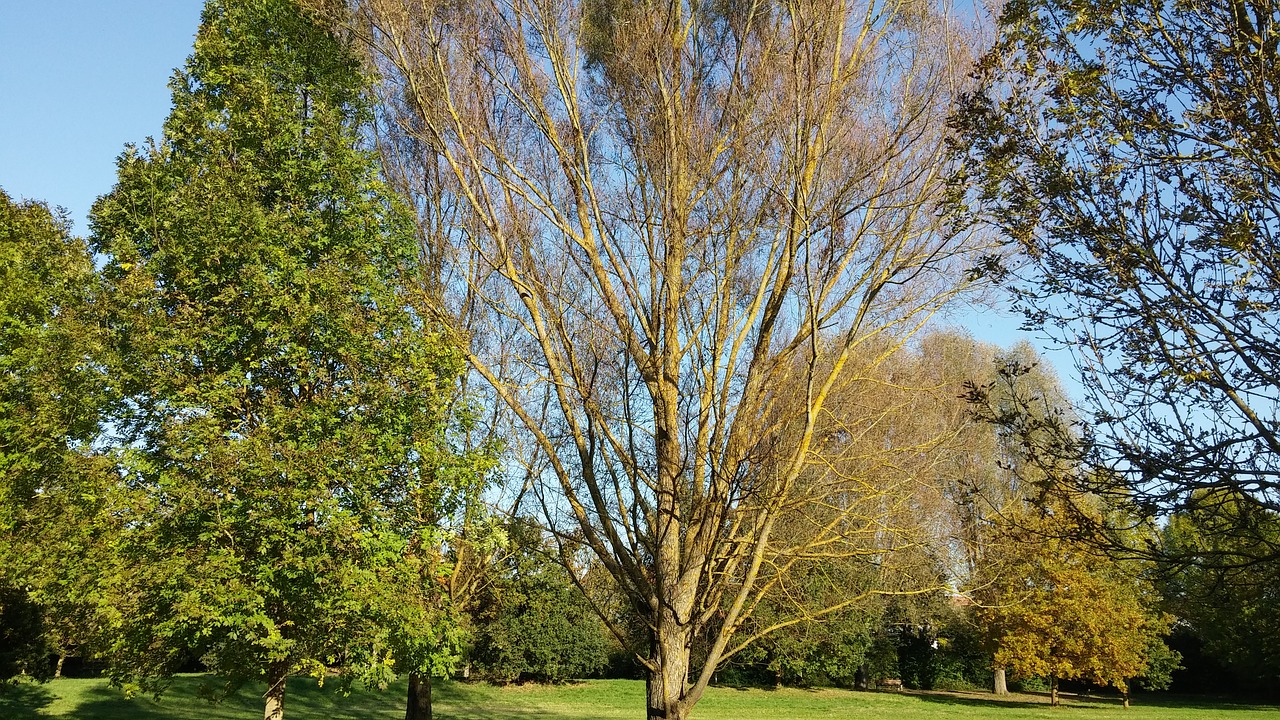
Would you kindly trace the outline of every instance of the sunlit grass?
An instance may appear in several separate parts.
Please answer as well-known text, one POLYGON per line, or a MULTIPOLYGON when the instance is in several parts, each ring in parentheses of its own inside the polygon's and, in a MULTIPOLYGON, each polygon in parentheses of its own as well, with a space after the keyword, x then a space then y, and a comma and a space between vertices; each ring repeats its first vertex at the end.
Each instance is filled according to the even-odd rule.
MULTIPOLYGON (((931 720, 961 718, 1088 720, 1106 718, 1117 720, 1250 720, 1280 717, 1280 706, 1229 703, 1156 695, 1136 697, 1132 708, 1124 710, 1116 698, 1065 698, 1064 708, 1051 709, 1043 695, 1015 695, 999 700, 986 693, 883 693, 834 690, 712 688, 694 711, 694 720, 805 720, 821 718, 848 720, 931 720)), ((13 720, 58 717, 86 720, 223 720, 262 717, 260 689, 247 687, 215 706, 197 696, 203 676, 181 676, 158 703, 149 697, 128 698, 99 679, 62 679, 44 685, 22 684, 0 695, 0 719, 13 720)), ((643 718, 643 681, 603 680, 556 686, 501 686, 437 681, 435 689, 435 717, 444 720, 486 720, 503 718, 559 720, 643 718)), ((312 679, 296 678, 290 681, 285 716, 291 720, 401 719, 404 715, 404 684, 397 684, 383 692, 360 688, 345 696, 331 683, 320 689, 312 679)))

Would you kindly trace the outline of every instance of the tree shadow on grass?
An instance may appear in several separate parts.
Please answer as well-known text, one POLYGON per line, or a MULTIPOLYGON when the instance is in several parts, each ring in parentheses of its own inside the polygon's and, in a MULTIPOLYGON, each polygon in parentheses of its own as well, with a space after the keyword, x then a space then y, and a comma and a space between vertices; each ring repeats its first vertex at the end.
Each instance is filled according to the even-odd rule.
POLYGON ((42 717, 41 711, 52 703, 55 696, 44 686, 31 682, 8 683, 0 682, 0 718, 7 720, 31 720, 42 717))
POLYGON ((1245 696, 1239 697, 1208 695, 1195 695, 1152 693, 1142 693, 1133 695, 1133 703, 1137 705, 1166 708, 1207 709, 1225 709, 1273 712, 1280 710, 1280 706, 1273 699, 1245 696))
MULTIPOLYGON (((434 691, 435 706, 433 715, 438 720, 492 720, 496 718, 511 718, 515 720, 585 720, 595 717, 596 708, 587 703, 579 709, 556 710, 537 706, 538 700, 531 698, 529 704, 521 705, 522 699, 520 695, 508 695, 502 698, 496 697, 492 688, 483 685, 463 682, 437 680, 434 691)), ((398 691, 398 707, 403 718, 404 696, 404 683, 398 683, 395 687, 398 691)), ((572 686, 578 683, 568 683, 572 686)))
POLYGON ((199 681, 195 678, 178 677, 159 699, 145 693, 129 698, 122 690, 110 686, 104 681, 81 691, 78 695, 76 704, 69 715, 79 720, 209 720, 221 720, 228 718, 252 717, 242 703, 236 702, 234 697, 223 703, 212 703, 198 696, 199 681))
MULTIPOLYGON (((1221 709, 1225 708, 1274 712, 1280 707, 1252 698, 1241 698, 1176 695, 1157 693, 1132 694, 1131 701, 1136 706, 1173 709, 1221 709)), ((926 702, 980 708, 1044 708, 1049 706, 1049 693, 1022 693, 1004 700, 991 694, 950 692, 914 691, 912 695, 926 702), (1037 698, 1034 700, 1018 700, 1019 696, 1037 698)), ((1119 695, 1097 694, 1080 695, 1063 693, 1062 704, 1068 707, 1122 707, 1122 699, 1119 695)))
MULTIPOLYGON (((1003 698, 990 694, 944 691, 926 691, 916 690, 908 692, 911 696, 926 702, 957 706, 989 709, 1004 708, 1041 709, 1048 707, 1049 703, 1047 694, 1041 699, 1018 699, 1014 697, 1003 698)), ((1072 702, 1072 698, 1063 698, 1064 704, 1077 704, 1072 702)), ((1021 696, 1033 695, 1025 693, 1021 696)))
MULTIPOLYGON (((262 686, 250 682, 215 703, 202 697, 201 686, 207 684, 218 685, 218 679, 207 676, 178 676, 158 701, 148 694, 129 698, 120 690, 103 683, 84 690, 70 716, 81 720, 239 720, 261 716, 263 711, 262 686)), ((314 678, 296 677, 289 679, 285 702, 286 717, 290 720, 400 720, 405 714, 405 684, 402 680, 381 691, 356 687, 344 695, 339 683, 330 679, 322 688, 314 678)), ((438 683, 434 716, 439 720, 490 720, 499 717, 521 720, 552 720, 578 717, 534 707, 524 708, 505 703, 498 706, 491 695, 459 683, 438 683)), ((32 720, 45 717, 34 711, 25 715, 6 712, 0 703, 0 717, 4 720, 32 720)))

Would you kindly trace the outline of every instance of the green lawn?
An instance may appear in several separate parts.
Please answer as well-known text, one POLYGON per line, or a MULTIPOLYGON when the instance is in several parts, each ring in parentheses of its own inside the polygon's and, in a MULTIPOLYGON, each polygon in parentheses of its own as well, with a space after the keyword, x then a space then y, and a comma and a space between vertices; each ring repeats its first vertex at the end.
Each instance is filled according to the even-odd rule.
MULTIPOLYGON (((849 720, 924 720, 991 717, 1006 720, 1045 718, 1080 720, 1107 718, 1115 720, 1249 720, 1280 717, 1280 706, 1223 703, 1161 696, 1139 696, 1126 712, 1114 698, 1080 699, 1068 696, 1063 708, 1051 709, 1040 695, 1017 695, 1001 701, 986 693, 875 693, 834 690, 775 690, 712 688, 694 711, 694 720, 803 720, 822 718, 849 720)), ((101 680, 64 679, 43 685, 21 684, 0 694, 0 719, 12 720, 58 717, 86 720, 224 720, 261 717, 262 708, 259 696, 249 688, 215 706, 196 697, 201 676, 182 676, 158 704, 149 698, 128 699, 101 680)), ((482 684, 437 682, 435 716, 441 720, 484 720, 504 718, 559 720, 583 720, 643 717, 643 682, 608 680, 557 686, 496 687, 482 684)), ((385 692, 357 691, 344 698, 333 687, 317 688, 313 680, 298 678, 290 682, 285 715, 291 720, 403 719, 404 685, 400 684, 385 692)))

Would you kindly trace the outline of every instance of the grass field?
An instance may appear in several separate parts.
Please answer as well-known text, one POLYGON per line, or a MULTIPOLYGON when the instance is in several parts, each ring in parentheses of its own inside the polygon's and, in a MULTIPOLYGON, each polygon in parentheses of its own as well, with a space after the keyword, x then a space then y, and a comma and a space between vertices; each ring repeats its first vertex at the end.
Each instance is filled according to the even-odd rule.
MULTIPOLYGON (((1136 697, 1132 708, 1124 710, 1115 698, 1065 698, 1064 707, 1051 709, 1045 696, 1015 695, 1001 701, 986 693, 879 693, 826 690, 781 689, 776 690, 712 688, 694 710, 694 720, 801 720, 835 718, 842 720, 944 720, 970 718, 1085 720, 1108 718, 1115 720, 1280 720, 1280 706, 1238 704, 1154 695, 1136 697)), ((57 717, 85 720, 224 720, 262 717, 260 696, 249 687, 215 706, 197 697, 201 676, 182 676, 158 703, 149 698, 128 699, 101 680, 62 679, 44 685, 22 684, 0 693, 0 719, 17 720, 57 717)), ((643 717, 643 683, 639 681, 601 680, 558 686, 495 686, 438 681, 435 690, 435 717, 444 720, 584 720, 643 717)), ((344 697, 332 687, 317 688, 315 681, 297 677, 289 683, 285 717, 291 720, 403 719, 404 685, 395 685, 385 692, 356 691, 344 697)))

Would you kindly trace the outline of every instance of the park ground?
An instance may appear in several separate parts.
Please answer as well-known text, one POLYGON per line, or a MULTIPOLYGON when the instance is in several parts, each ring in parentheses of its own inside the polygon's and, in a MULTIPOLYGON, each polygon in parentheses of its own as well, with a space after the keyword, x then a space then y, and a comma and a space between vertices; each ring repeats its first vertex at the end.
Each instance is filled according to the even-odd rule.
MULTIPOLYGON (((846 720, 935 720, 972 718, 1082 720, 1257 720, 1280 717, 1280 706, 1158 695, 1138 696, 1127 711, 1115 697, 1065 697, 1063 707, 1050 708, 1047 696, 1020 693, 1001 700, 983 692, 860 692, 837 690, 711 688, 693 712, 693 720, 804 720, 827 718, 846 720)), ((0 697, 0 719, 31 720, 54 717, 82 720, 226 720, 261 717, 262 707, 258 692, 247 686, 215 706, 197 696, 204 676, 180 676, 158 703, 150 697, 129 698, 99 679, 62 679, 41 685, 24 683, 7 689, 0 697)), ((435 717, 439 720, 587 720, 643 717, 643 681, 599 680, 553 686, 499 686, 438 681, 435 690, 435 717)), ((358 689, 344 696, 332 681, 321 689, 314 680, 299 677, 290 681, 285 714, 289 720, 403 719, 404 685, 395 685, 382 692, 358 689)))

